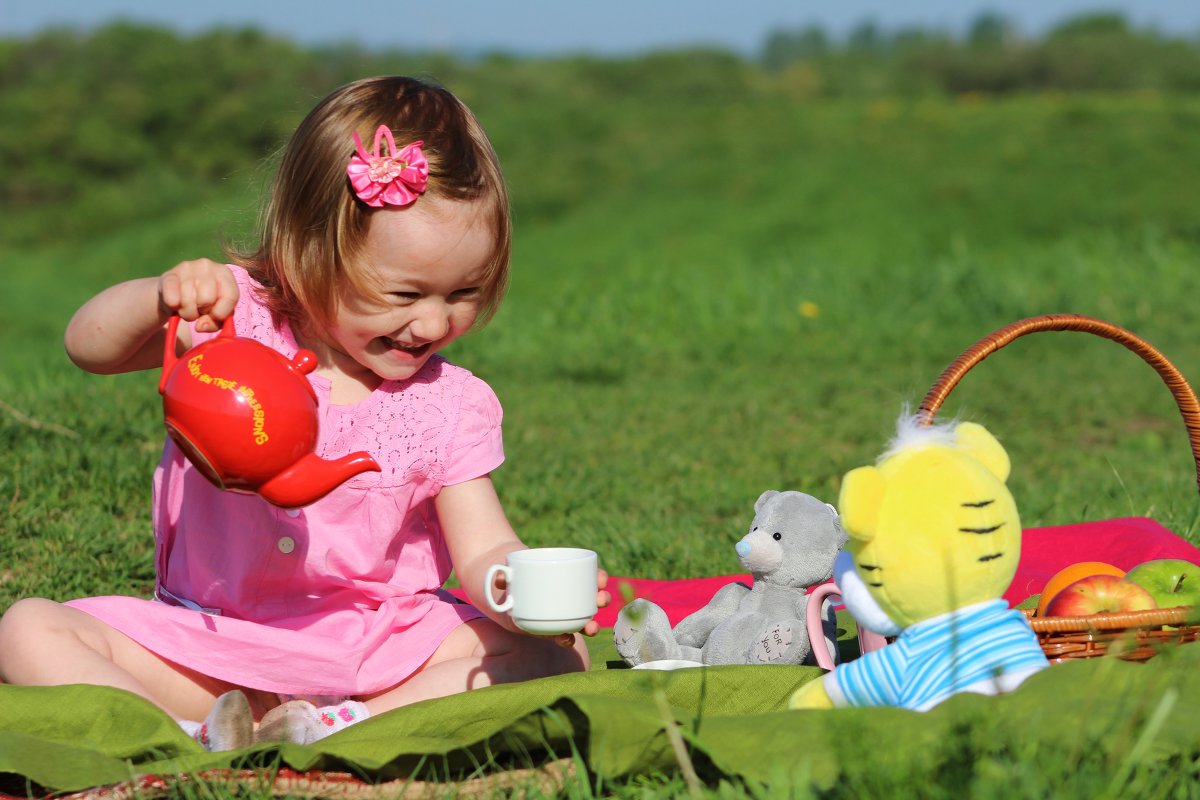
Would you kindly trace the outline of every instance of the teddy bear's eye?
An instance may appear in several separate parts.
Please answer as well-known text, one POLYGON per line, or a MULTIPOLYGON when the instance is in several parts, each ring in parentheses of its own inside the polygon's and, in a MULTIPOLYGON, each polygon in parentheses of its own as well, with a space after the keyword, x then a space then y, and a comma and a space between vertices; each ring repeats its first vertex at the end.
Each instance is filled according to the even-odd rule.
POLYGON ((773 539, 777 541, 781 540, 782 538, 782 534, 778 532, 777 532, 773 534, 773 539))

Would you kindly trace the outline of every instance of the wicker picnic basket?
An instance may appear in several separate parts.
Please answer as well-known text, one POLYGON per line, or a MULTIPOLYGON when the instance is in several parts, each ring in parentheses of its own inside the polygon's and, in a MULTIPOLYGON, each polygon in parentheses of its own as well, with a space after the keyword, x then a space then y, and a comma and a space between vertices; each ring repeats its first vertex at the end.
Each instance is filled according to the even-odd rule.
MULTIPOLYGON (((1048 659, 1056 662, 1102 656, 1108 654, 1130 661, 1146 661, 1166 647, 1195 641, 1200 633, 1200 624, 1192 606, 1131 612, 1109 613, 1075 617, 1037 617, 1028 612, 1030 622, 1048 659)), ((989 355, 1020 337, 1039 331, 1081 331, 1112 340, 1132 351, 1153 367, 1173 394, 1185 424, 1197 470, 1197 481, 1200 486, 1200 403, 1191 387, 1176 367, 1154 347, 1127 330, 1099 319, 1069 314, 1056 314, 1032 317, 1007 325, 982 338, 960 355, 938 378, 921 403, 917 416, 927 424, 932 424, 936 413, 952 390, 968 371, 989 355)))

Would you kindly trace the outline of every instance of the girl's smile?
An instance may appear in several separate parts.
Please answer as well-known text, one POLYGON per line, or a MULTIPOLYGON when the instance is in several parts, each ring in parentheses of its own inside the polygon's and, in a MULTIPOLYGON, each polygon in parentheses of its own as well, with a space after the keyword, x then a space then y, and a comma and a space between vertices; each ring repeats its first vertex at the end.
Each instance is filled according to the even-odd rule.
POLYGON ((423 357, 427 351, 431 349, 431 345, 428 343, 417 345, 407 345, 392 339, 386 337, 382 337, 388 346, 404 354, 417 358, 423 357))

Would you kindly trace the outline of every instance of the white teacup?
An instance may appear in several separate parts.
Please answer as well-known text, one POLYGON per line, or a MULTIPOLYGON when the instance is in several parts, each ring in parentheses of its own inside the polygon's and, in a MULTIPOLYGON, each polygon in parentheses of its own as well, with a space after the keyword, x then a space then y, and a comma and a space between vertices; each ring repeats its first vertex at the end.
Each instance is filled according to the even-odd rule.
POLYGON ((598 560, 595 551, 578 548, 551 547, 513 551, 507 555, 507 565, 494 564, 489 568, 485 580, 488 604, 497 612, 508 612, 516 625, 527 632, 546 635, 576 632, 582 629, 597 613, 598 560), (507 595, 503 603, 497 604, 491 593, 497 572, 504 575, 507 595))

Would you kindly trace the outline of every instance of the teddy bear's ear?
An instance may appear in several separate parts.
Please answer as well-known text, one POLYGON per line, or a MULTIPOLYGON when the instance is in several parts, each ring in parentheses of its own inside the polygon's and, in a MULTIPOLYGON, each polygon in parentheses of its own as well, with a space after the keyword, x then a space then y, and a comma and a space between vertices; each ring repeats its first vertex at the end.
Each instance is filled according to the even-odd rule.
POLYGON ((981 463, 1002 482, 1006 482, 1010 472, 1011 464, 1008 454, 995 437, 984 427, 976 423, 962 422, 955 427, 955 436, 957 447, 981 463))
POLYGON ((755 503, 754 509, 757 514, 769 500, 779 494, 779 492, 774 490, 767 490, 761 494, 755 503))
POLYGON ((867 542, 874 537, 879 514, 886 488, 886 480, 881 472, 873 466, 864 466, 852 470, 844 476, 840 492, 838 505, 843 529, 852 537, 867 542))

